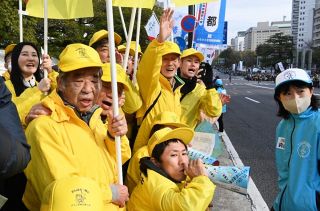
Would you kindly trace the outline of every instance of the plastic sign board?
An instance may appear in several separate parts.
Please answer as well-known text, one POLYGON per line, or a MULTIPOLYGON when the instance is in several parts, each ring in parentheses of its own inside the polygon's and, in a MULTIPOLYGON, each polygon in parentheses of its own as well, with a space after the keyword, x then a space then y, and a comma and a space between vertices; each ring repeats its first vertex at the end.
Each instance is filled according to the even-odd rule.
POLYGON ((196 18, 196 17, 192 15, 187 15, 183 17, 181 21, 181 27, 184 31, 189 32, 193 32, 196 26, 195 27, 196 21, 195 22, 196 18))

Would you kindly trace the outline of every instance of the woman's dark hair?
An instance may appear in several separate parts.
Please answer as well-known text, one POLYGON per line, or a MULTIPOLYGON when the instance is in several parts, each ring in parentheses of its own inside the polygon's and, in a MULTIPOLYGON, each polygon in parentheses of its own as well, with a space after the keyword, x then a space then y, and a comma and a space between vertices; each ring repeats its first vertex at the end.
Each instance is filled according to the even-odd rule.
MULTIPOLYGON (((298 88, 308 88, 311 90, 313 86, 312 85, 311 83, 307 83, 302 81, 292 81, 285 83, 278 86, 275 90, 274 98, 278 105, 278 109, 277 116, 281 117, 285 119, 288 119, 290 115, 290 112, 286 110, 280 100, 280 95, 282 92, 286 92, 285 93, 289 91, 290 86, 294 86, 298 88)), ((315 95, 312 95, 311 100, 310 106, 312 107, 312 110, 317 110, 318 108, 318 104, 315 95)))
MULTIPOLYGON (((21 42, 15 46, 12 52, 11 62, 12 64, 12 68, 10 76, 10 79, 12 83, 15 90, 16 96, 20 96, 20 95, 27 87, 23 83, 23 77, 22 72, 19 65, 18 60, 23 47, 27 45, 31 46, 36 50, 39 61, 39 62, 40 63, 39 53, 38 49, 37 48, 33 43, 29 42, 21 42)), ((38 81, 39 82, 42 78, 42 74, 39 68, 40 66, 40 64, 39 64, 38 65, 37 70, 34 74, 36 81, 38 81)))
MULTIPOLYGON (((168 140, 156 145, 153 150, 151 156, 151 157, 156 158, 154 159, 160 163, 162 162, 160 158, 164 151, 167 146, 171 143, 178 143, 178 142, 182 143, 185 147, 186 151, 187 150, 187 146, 181 141, 178 139, 172 139, 168 140)), ((147 172, 148 166, 146 165, 142 165, 144 164, 140 162, 140 171, 146 176, 147 176, 147 172)))

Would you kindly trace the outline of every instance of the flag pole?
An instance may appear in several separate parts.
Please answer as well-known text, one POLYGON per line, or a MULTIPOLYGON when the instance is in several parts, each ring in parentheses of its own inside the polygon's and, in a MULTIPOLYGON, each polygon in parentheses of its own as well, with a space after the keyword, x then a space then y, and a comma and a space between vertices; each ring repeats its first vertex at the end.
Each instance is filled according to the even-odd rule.
POLYGON ((127 68, 128 59, 129 55, 130 45, 132 37, 133 30, 135 17, 136 13, 136 8, 132 8, 132 10, 130 22, 128 35, 127 40, 125 54, 124 58, 123 65, 122 65, 124 70, 128 69, 127 68))
MULTIPOLYGON (((110 58, 111 74, 112 95, 113 115, 115 117, 119 115, 118 102, 117 78, 116 69, 115 45, 114 36, 114 26, 113 15, 112 4, 112 0, 106 0, 106 7, 107 15, 108 29, 109 51, 110 58)), ((116 152, 116 157, 118 173, 118 183, 122 185, 123 183, 122 165, 121 150, 121 145, 120 136, 115 136, 116 152)))
POLYGON ((141 18, 142 8, 138 8, 138 16, 137 23, 136 40, 135 50, 134 65, 133 80, 133 84, 136 84, 136 74, 138 63, 138 50, 140 35, 141 18))
MULTIPOLYGON (((44 54, 47 55, 48 53, 48 0, 44 0, 44 54)), ((48 78, 48 73, 46 69, 43 69, 44 74, 44 78, 48 78)))
POLYGON ((19 0, 19 28, 20 34, 19 32, 20 36, 20 42, 23 42, 23 25, 22 14, 23 16, 22 12, 23 14, 22 9, 22 0, 19 0))
POLYGON ((126 41, 128 37, 125 23, 123 16, 122 9, 121 7, 117 7, 119 8, 119 12, 122 24, 124 33, 126 39, 126 41))

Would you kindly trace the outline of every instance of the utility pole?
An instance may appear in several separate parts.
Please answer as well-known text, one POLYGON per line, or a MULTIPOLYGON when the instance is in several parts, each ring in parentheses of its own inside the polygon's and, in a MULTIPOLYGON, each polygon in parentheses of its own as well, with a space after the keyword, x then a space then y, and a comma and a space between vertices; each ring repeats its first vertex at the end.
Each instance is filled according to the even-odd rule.
MULTIPOLYGON (((193 32, 188 32, 188 48, 191 48, 192 47, 193 37, 193 32)), ((194 5, 189 5, 188 8, 188 13, 189 15, 193 15, 194 17, 194 12, 195 8, 194 10, 194 5)))

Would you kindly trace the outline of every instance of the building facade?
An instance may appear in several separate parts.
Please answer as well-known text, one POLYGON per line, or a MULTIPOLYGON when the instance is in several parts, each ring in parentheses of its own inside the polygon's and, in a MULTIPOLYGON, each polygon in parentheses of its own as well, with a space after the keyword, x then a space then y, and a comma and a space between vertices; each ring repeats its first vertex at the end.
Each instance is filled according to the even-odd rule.
POLYGON ((311 69, 312 57, 312 52, 311 48, 314 44, 314 30, 315 28, 314 23, 314 19, 316 16, 315 11, 315 7, 317 0, 292 0, 292 30, 293 42, 295 46, 296 50, 295 62, 294 66, 305 69, 311 69))
POLYGON ((232 43, 231 43, 233 50, 238 51, 244 51, 244 43, 245 35, 245 31, 242 31, 238 32, 236 37, 232 39, 232 43))
POLYGON ((287 21, 283 20, 284 21, 280 21, 272 22, 270 26, 268 22, 259 22, 257 23, 257 27, 252 27, 248 29, 245 33, 244 44, 244 49, 247 50, 255 51, 257 46, 261 44, 264 44, 271 36, 276 34, 278 33, 282 33, 285 35, 291 35, 291 21, 287 21))

